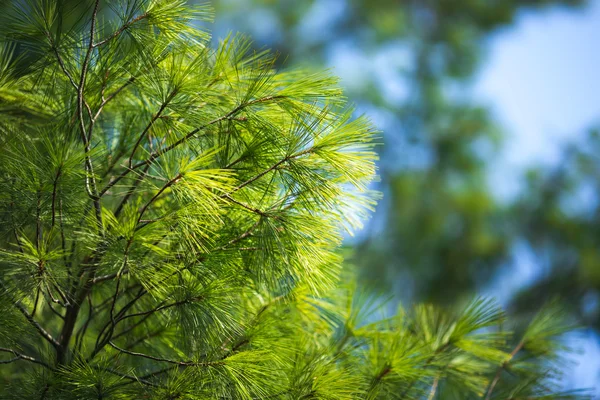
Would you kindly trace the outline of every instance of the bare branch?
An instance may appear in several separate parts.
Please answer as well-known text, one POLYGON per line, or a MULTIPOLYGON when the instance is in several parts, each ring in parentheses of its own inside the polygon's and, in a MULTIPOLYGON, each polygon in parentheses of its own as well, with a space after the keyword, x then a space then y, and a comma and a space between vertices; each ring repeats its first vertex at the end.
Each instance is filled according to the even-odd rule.
POLYGON ((435 396, 438 387, 439 381, 439 376, 437 376, 434 380, 431 390, 428 397, 428 400, 433 400, 435 396))

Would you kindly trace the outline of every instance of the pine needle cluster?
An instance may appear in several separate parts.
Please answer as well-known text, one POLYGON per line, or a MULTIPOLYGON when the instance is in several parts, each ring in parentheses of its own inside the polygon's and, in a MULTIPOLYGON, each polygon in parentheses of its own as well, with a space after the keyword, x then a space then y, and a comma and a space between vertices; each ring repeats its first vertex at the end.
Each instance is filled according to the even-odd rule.
POLYGON ((357 289, 353 279, 343 275, 339 250, 343 231, 353 232, 373 207, 375 196, 367 189, 375 174, 374 129, 365 117, 354 118, 333 76, 301 70, 275 71, 273 54, 254 51, 248 39, 232 35, 211 49, 209 34, 194 25, 211 17, 210 7, 191 7, 181 0, 97 0, 81 15, 54 0, 15 1, 1 29, 0 56, 0 396, 4 398, 79 399, 491 399, 576 398, 575 394, 557 392, 558 362, 562 348, 556 339, 569 328, 556 306, 542 311, 519 337, 504 330, 504 313, 491 301, 477 299, 459 312, 423 306, 376 319, 379 301, 357 289))

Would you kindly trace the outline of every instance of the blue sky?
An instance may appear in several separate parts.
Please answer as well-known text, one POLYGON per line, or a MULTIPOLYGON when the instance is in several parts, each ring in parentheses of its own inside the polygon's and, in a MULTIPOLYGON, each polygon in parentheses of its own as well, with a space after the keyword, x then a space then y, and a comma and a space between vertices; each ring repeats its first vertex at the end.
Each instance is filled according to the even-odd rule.
MULTIPOLYGON (((565 142, 577 140, 587 128, 600 123, 600 0, 593 0, 585 9, 574 11, 555 7, 542 12, 522 12, 514 25, 498 32, 489 39, 487 59, 474 83, 474 93, 492 107, 495 116, 502 125, 507 135, 502 156, 491 172, 492 185, 500 196, 513 196, 518 188, 517 176, 522 169, 530 166, 560 162, 559 153, 565 142)), ((590 332, 580 332, 571 336, 571 343, 584 350, 585 354, 573 357, 577 364, 570 369, 570 384, 574 387, 596 387, 596 397, 600 399, 600 348, 598 337, 590 332)), ((540 272, 533 261, 525 255, 516 256, 516 270, 495 281, 492 292, 506 295, 507 291, 521 287, 535 278, 540 272)))
POLYGON ((559 162, 560 149, 565 141, 577 140, 587 128, 600 121, 600 0, 592 0, 587 7, 577 10, 556 7, 541 11, 523 11, 518 17, 515 24, 496 33, 489 39, 487 59, 474 83, 474 89, 477 96, 490 104, 497 118, 505 129, 507 136, 502 159, 492 172, 495 187, 499 188, 500 195, 511 195, 516 188, 514 183, 507 180, 506 169, 517 169, 542 163, 549 164, 559 162))

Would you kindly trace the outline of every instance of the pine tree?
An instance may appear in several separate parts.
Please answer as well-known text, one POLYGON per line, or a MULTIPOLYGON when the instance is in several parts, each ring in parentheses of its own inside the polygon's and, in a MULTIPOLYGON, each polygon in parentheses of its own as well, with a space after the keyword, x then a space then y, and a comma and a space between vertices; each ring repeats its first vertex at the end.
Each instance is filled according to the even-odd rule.
POLYGON ((231 35, 212 50, 208 34, 193 25, 212 16, 209 9, 171 0, 98 0, 80 15, 53 0, 14 1, 9 22, 2 26, 0 60, 0 250, 1 286, 0 365, 2 398, 83 399, 487 399, 577 398, 576 394, 557 392, 562 347, 557 339, 572 327, 555 304, 540 312, 520 334, 506 330, 505 313, 491 300, 476 299, 458 312, 425 305, 387 315, 380 299, 359 289, 338 252, 343 230, 353 232, 372 208, 376 196, 367 190, 375 172, 375 132, 365 117, 354 118, 331 75, 300 70, 275 71, 273 54, 254 51, 246 38, 231 35))

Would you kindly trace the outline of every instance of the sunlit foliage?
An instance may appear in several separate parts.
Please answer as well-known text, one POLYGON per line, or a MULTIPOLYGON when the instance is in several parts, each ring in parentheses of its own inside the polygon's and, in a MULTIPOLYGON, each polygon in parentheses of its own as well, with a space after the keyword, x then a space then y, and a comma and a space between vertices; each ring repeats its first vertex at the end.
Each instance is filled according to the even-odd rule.
POLYGON ((510 398, 572 398, 570 394, 556 394, 557 362, 562 347, 556 339, 571 327, 554 306, 542 311, 521 335, 506 330, 504 314, 492 301, 477 299, 458 312, 425 305, 378 318, 381 301, 363 293, 343 271, 339 251, 343 231, 355 232, 375 202, 368 186, 375 173, 374 131, 365 117, 354 118, 331 75, 303 71, 275 71, 271 53, 252 51, 247 39, 232 35, 212 50, 208 33, 194 27, 195 21, 211 17, 210 7, 189 7, 184 1, 97 1, 65 28, 64 17, 73 11, 54 1, 14 2, 9 25, 3 26, 0 59, 0 251, 1 285, 0 366, 3 398, 93 399, 270 399, 510 398), (25 55, 36 52, 35 62, 25 68, 14 49, 25 55))

